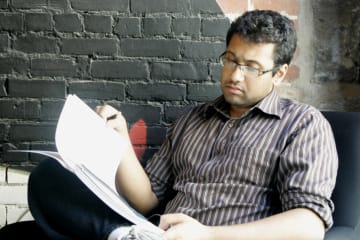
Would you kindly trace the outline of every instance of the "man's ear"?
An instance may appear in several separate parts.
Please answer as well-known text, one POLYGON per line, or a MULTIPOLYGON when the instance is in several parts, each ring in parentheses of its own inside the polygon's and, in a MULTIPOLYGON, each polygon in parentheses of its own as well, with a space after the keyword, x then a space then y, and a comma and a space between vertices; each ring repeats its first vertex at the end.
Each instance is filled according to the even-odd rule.
POLYGON ((280 66, 278 70, 273 77, 273 81, 274 85, 279 85, 283 79, 284 79, 289 67, 289 65, 288 64, 284 64, 280 66))

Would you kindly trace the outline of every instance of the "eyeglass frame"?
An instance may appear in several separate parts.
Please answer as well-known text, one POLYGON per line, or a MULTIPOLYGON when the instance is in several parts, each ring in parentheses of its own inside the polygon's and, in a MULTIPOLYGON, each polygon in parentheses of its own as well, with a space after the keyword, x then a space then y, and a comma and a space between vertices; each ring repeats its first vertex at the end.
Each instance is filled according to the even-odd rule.
POLYGON ((230 53, 228 51, 224 51, 219 57, 220 64, 224 67, 225 61, 222 60, 224 59, 229 62, 230 62, 231 66, 233 69, 237 68, 245 74, 243 75, 247 75, 244 73, 244 68, 247 69, 249 69, 256 70, 258 73, 256 77, 259 77, 269 72, 273 72, 278 70, 280 66, 279 65, 275 65, 272 69, 266 70, 263 71, 257 68, 241 64, 240 64, 233 60, 227 59, 225 56, 226 53, 230 53))

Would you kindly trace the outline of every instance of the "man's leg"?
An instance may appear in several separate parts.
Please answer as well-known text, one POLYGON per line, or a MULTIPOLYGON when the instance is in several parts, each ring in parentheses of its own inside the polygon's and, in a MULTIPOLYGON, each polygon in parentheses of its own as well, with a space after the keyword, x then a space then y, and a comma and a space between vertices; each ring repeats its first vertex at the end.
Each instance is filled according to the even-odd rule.
POLYGON ((112 210, 98 198, 73 174, 65 169, 56 160, 48 159, 41 162, 33 171, 30 175, 28 187, 28 198, 30 211, 41 228, 53 239, 106 239, 110 232, 121 225, 128 225, 128 221, 120 216, 112 210))

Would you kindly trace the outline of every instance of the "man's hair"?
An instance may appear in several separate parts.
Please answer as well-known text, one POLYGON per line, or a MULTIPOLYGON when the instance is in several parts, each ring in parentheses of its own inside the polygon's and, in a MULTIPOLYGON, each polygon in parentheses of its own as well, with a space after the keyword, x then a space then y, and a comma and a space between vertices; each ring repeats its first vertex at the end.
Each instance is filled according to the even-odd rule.
POLYGON ((269 10, 255 10, 246 12, 235 20, 231 25, 227 33, 226 40, 226 45, 228 46, 231 39, 234 34, 238 34, 242 38, 248 41, 258 43, 271 43, 275 44, 274 57, 274 61, 275 65, 290 64, 293 56, 296 49, 297 39, 296 33, 293 22, 288 18, 276 12, 269 10))

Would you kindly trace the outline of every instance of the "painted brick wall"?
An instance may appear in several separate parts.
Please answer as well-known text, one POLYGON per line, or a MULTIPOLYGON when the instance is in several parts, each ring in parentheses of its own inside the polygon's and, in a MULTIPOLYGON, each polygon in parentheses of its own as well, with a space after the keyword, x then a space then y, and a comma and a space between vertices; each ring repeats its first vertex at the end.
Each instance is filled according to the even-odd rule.
MULTIPOLYGON (((139 155, 144 161, 153 154, 161 143, 167 126, 187 108, 214 98, 220 94, 219 82, 220 66, 217 58, 223 51, 225 46, 224 39, 230 20, 247 10, 256 9, 273 9, 289 16, 295 23, 299 31, 299 48, 286 81, 278 90, 281 94, 301 100, 327 110, 360 110, 360 94, 358 66, 358 48, 347 55, 346 64, 341 70, 349 78, 344 82, 333 80, 329 83, 326 78, 334 75, 332 65, 321 69, 324 56, 333 56, 333 64, 341 62, 346 54, 331 55, 331 46, 322 48, 322 54, 315 55, 317 44, 323 46, 328 39, 322 39, 317 33, 316 27, 323 29, 324 25, 329 29, 327 35, 337 31, 331 25, 343 30, 352 28, 348 23, 340 23, 343 17, 326 15, 343 0, 320 0, 315 2, 302 0, 89 0, 0 0, 0 226, 17 221, 31 219, 26 207, 26 185, 28 173, 42 158, 38 156, 26 154, 8 154, 7 149, 55 149, 53 141, 56 122, 67 94, 75 93, 92 106, 107 103, 119 108, 127 118, 133 142, 139 155), (336 25, 330 21, 340 21, 336 25)), ((357 0, 346 0, 352 4, 359 5, 357 0)), ((358 46, 355 41, 343 41, 358 46)))

